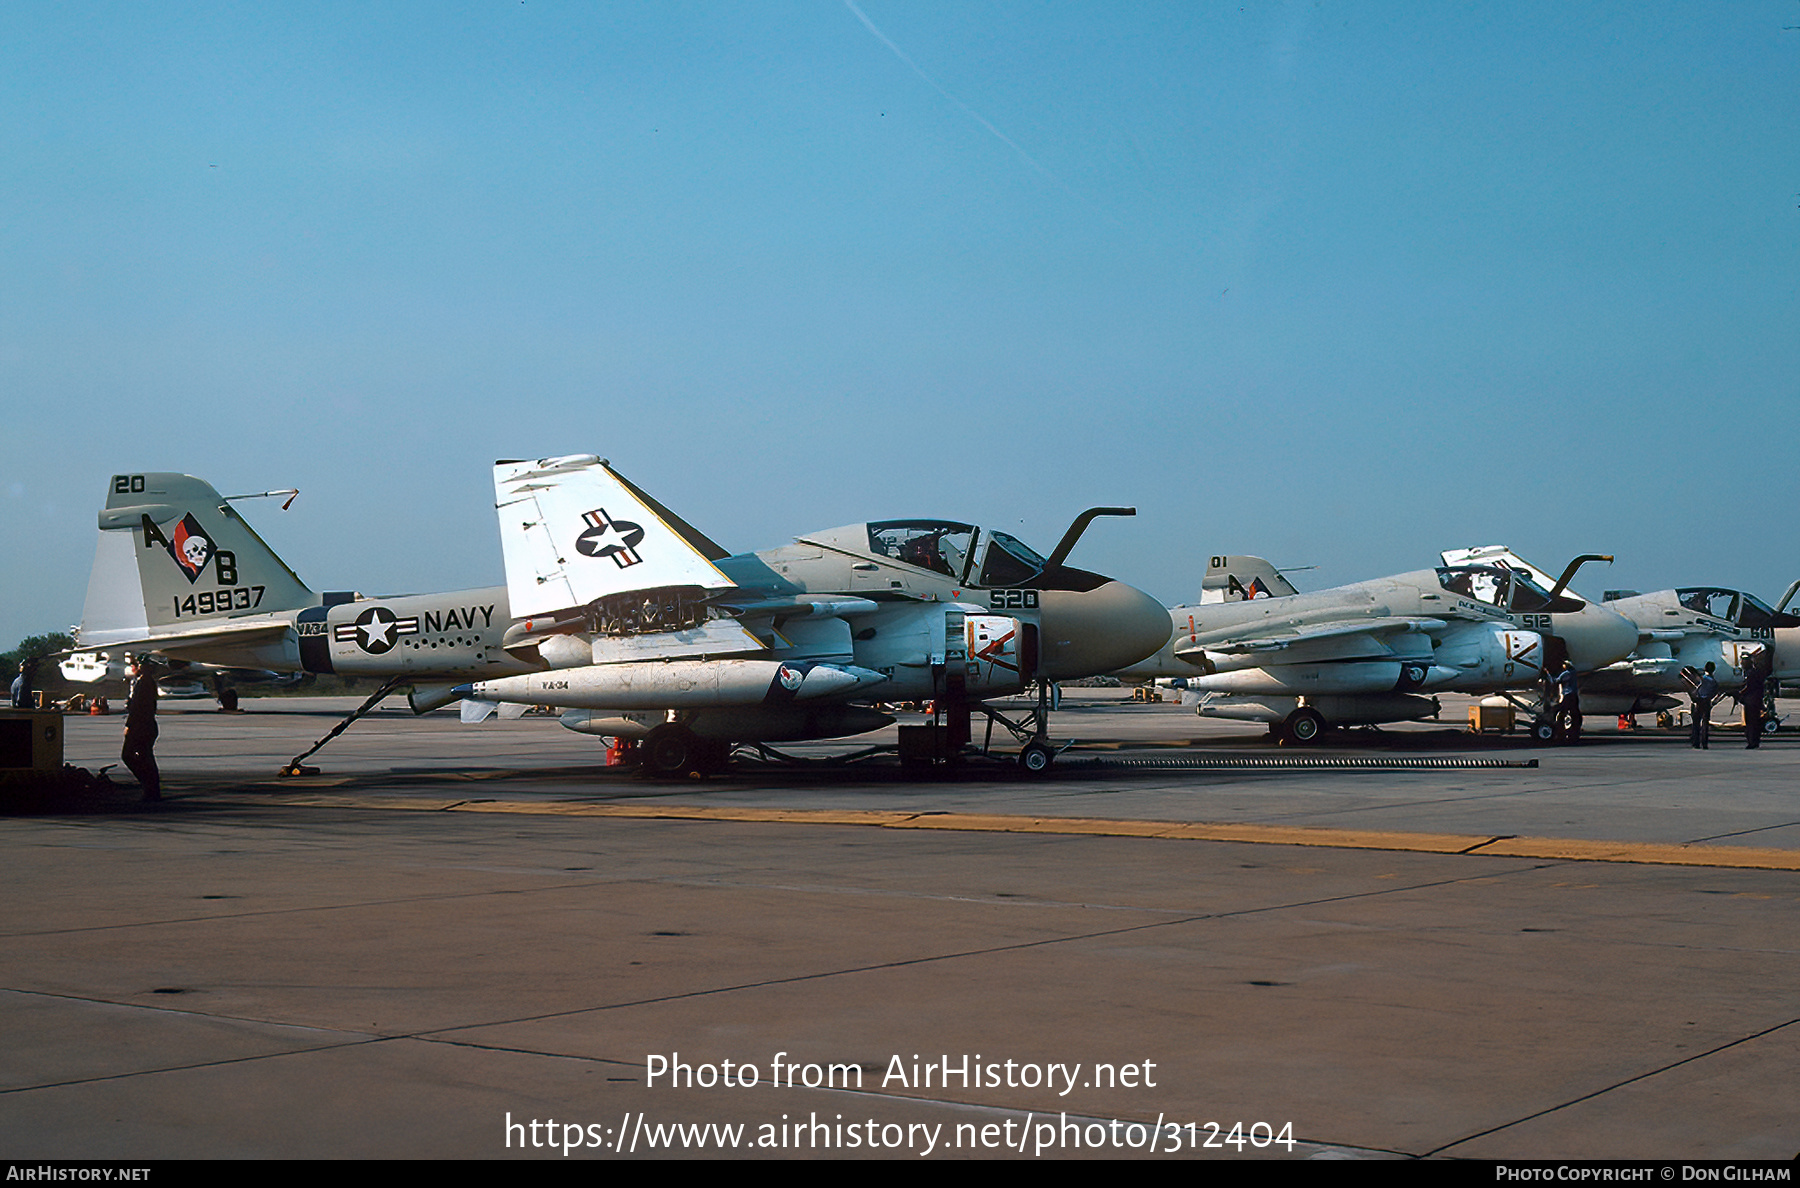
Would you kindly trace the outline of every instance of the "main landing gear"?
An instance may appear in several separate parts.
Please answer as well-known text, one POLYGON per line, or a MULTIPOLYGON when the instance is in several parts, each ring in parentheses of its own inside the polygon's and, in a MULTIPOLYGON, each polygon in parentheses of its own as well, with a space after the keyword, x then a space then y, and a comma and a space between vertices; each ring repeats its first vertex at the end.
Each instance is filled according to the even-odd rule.
POLYGON ((692 775, 707 776, 723 771, 730 761, 731 746, 728 742, 698 738, 686 725, 670 722, 654 727, 637 747, 640 769, 645 775, 661 778, 672 778, 692 775))
POLYGON ((1324 719, 1317 711, 1309 707, 1302 706, 1294 710, 1283 720, 1277 733, 1279 744, 1290 746, 1309 746, 1318 742, 1325 729, 1324 719))

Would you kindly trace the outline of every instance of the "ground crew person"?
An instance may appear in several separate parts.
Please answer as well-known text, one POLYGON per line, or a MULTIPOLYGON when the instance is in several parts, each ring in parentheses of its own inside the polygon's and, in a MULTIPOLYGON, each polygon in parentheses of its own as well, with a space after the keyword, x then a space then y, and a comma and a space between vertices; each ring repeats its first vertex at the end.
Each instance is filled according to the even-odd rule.
POLYGON ((1763 728, 1766 679, 1772 665, 1769 650, 1764 648, 1748 658, 1744 665, 1745 684, 1739 698, 1743 707, 1747 749, 1759 748, 1763 728))
POLYGON ((158 692, 155 666, 147 660, 133 660, 131 667, 132 680, 127 706, 122 760, 144 789, 143 799, 148 802, 160 801, 160 775, 153 752, 158 732, 156 713, 158 692))
POLYGON ((1715 663, 1708 661, 1705 670, 1693 687, 1691 693, 1692 724, 1691 729, 1691 746, 1696 749, 1709 749, 1710 714, 1713 701, 1718 694, 1718 683, 1714 675, 1715 663))
POLYGON ((11 703, 13 708, 26 709, 35 708, 35 695, 34 686, 38 660, 30 657, 22 662, 11 686, 11 703))
POLYGON ((1571 661, 1565 660, 1553 680, 1557 695, 1554 720, 1561 724, 1565 741, 1572 743, 1579 741, 1582 725, 1579 701, 1577 677, 1571 661))

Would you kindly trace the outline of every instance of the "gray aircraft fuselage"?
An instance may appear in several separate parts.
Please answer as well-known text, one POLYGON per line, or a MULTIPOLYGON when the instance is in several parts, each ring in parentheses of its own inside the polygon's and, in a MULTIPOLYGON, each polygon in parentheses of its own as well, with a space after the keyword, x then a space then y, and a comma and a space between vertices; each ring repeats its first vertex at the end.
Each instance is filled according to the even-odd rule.
MULTIPOLYGON (((1647 700, 1658 694, 1685 694, 1688 688, 1680 674, 1682 668, 1702 669, 1712 662, 1718 684, 1727 689, 1742 685, 1747 657, 1765 649, 1771 654, 1771 681, 1800 681, 1800 616, 1776 611, 1749 593, 1716 587, 1689 587, 1628 596, 1604 603, 1606 607, 1630 619, 1640 630, 1640 642, 1631 657, 1599 671, 1584 684, 1584 689, 1647 700)), ((1666 708, 1670 703, 1665 697, 1651 708, 1666 708)))

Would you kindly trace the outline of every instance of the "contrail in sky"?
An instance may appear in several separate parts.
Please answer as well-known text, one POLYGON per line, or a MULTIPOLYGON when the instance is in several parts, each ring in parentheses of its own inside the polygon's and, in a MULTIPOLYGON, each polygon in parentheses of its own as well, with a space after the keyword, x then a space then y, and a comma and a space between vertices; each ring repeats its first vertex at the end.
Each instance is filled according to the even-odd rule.
POLYGON ((954 104, 1014 151, 1030 166, 1066 190, 1069 186, 1033 158, 1019 145, 979 113, 947 90, 928 74, 895 43, 872 22, 853 0, 844 0, 845 5, 873 35, 883 43, 908 67, 942 96, 954 104))

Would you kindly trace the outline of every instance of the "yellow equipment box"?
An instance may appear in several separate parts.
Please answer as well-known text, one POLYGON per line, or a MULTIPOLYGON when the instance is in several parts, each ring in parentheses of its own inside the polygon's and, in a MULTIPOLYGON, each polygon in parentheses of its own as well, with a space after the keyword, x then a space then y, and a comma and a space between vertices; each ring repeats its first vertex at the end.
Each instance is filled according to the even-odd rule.
POLYGON ((1509 734, 1515 727, 1515 712, 1512 706, 1487 706, 1476 704, 1468 707, 1470 733, 1480 733, 1490 730, 1509 734))
POLYGON ((45 776, 57 774, 63 766, 63 720, 59 711, 17 710, 8 708, 0 711, 0 779, 14 775, 45 776))

